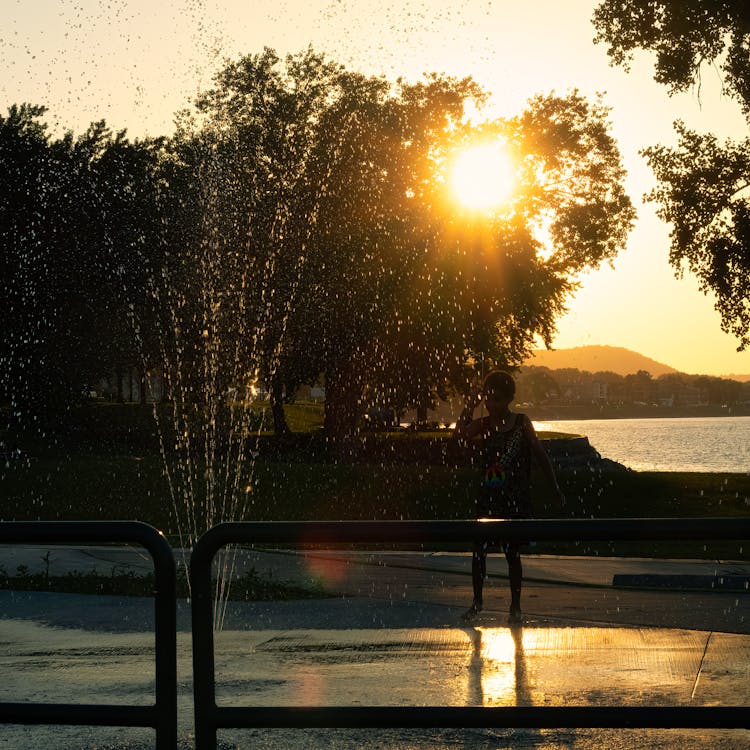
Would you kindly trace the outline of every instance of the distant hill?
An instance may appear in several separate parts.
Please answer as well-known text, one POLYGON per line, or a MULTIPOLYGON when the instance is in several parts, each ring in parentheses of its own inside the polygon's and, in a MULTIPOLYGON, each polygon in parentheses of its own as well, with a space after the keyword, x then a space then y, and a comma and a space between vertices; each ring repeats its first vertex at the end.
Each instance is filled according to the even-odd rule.
POLYGON ((525 365, 542 366, 554 369, 573 368, 591 372, 610 371, 623 376, 644 370, 650 373, 653 378, 663 374, 679 372, 676 369, 626 348, 602 345, 591 345, 557 350, 536 349, 532 357, 525 361, 525 365))
POLYGON ((732 380, 743 382, 750 382, 750 374, 736 374, 732 374, 722 375, 721 377, 732 380))

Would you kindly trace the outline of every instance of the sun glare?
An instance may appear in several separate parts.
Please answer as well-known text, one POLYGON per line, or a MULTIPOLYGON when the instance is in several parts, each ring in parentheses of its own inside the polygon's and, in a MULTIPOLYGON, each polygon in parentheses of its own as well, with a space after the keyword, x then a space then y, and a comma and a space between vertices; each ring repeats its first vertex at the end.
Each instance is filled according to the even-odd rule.
POLYGON ((515 178, 513 165, 507 153, 499 143, 492 143, 468 148, 459 154, 454 163, 451 178, 452 189, 458 201, 466 207, 479 210, 487 210, 499 206, 509 197, 514 188, 515 178))

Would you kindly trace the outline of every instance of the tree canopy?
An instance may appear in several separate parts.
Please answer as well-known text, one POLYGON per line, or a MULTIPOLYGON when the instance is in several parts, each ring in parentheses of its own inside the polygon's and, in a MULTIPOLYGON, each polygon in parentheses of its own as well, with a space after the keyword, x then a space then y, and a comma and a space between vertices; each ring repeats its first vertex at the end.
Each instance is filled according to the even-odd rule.
POLYGON ((95 123, 78 138, 69 132, 57 139, 50 138, 42 121, 46 109, 25 104, 11 107, 6 118, 0 115, 0 190, 5 198, 0 205, 0 246, 3 269, 0 296, 4 322, 0 355, 3 366, 2 386, 6 396, 17 409, 27 408, 37 412, 78 404, 94 386, 99 376, 133 362, 136 351, 126 313, 132 290, 144 287, 144 276, 133 262, 139 248, 152 246, 153 181, 148 177, 159 149, 159 141, 130 142, 123 133, 113 133, 104 122, 95 123))
MULTIPOLYGON (((174 410, 176 443, 180 451, 206 438, 206 452, 223 449, 209 435, 247 433, 237 410, 217 411, 216 402, 246 403, 258 381, 270 388, 278 431, 284 430, 282 405, 303 384, 326 383, 326 433, 335 437, 350 433, 367 404, 404 408, 427 405, 438 396, 469 390, 480 366, 520 364, 538 337, 549 343, 580 272, 611 260, 624 244, 635 214, 623 187, 624 172, 604 105, 574 92, 536 96, 517 116, 474 122, 465 115, 468 101, 481 104, 488 95, 472 80, 429 74, 417 82, 391 81, 350 71, 311 50, 281 59, 270 49, 226 63, 191 111, 180 113, 173 137, 134 142, 98 123, 80 137, 47 138, 40 108, 13 109, 0 123, 0 152, 8 194, 19 197, 0 214, 5 262, 15 281, 3 289, 3 303, 22 331, 29 322, 44 329, 44 352, 56 348, 68 366, 70 392, 81 394, 94 377, 119 361, 162 367, 174 410), (515 164, 516 187, 505 203, 483 213, 462 210, 448 189, 448 172, 457 155, 474 144, 502 142, 515 164), (25 283, 50 299, 41 307, 17 292, 25 283), (39 309, 55 312, 33 320, 39 309), (55 316, 66 322, 49 330, 55 316)), ((50 358, 35 359, 42 372, 50 358)))
POLYGON ((739 101, 745 114, 750 117, 750 60, 748 43, 750 39, 750 10, 745 0, 605 0, 595 9, 593 21, 598 33, 594 41, 606 43, 613 63, 627 68, 635 50, 645 50, 655 53, 655 80, 669 87, 671 93, 684 91, 700 81, 703 65, 718 62, 726 93, 739 101))
MULTIPOLYGON (((659 217, 672 224, 670 262, 680 274, 685 267, 698 278, 702 290, 715 294, 722 329, 736 336, 741 351, 750 344, 750 220, 750 140, 720 142, 714 134, 699 134, 677 121, 678 145, 674 148, 654 145, 643 152, 656 176, 658 185, 648 197, 659 204, 659 217)), ((718 64, 725 93, 738 101, 750 128, 750 10, 744 0, 605 0, 595 10, 596 41, 607 43, 611 62, 627 67, 636 49, 655 53, 655 80, 667 86, 671 94, 699 84, 705 64, 718 64)))
POLYGON ((624 175, 617 147, 608 132, 607 108, 578 94, 538 96, 516 117, 473 124, 464 117, 468 100, 481 102, 487 95, 471 80, 431 75, 416 83, 388 81, 347 71, 310 50, 281 60, 270 50, 229 63, 216 77, 214 87, 197 100, 202 119, 195 132, 217 134, 231 156, 226 171, 236 201, 227 210, 236 211, 237 241, 253 264, 255 325, 259 338, 262 376, 276 399, 323 374, 326 386, 326 429, 329 434, 351 432, 366 402, 406 407, 423 405, 450 391, 466 391, 478 356, 492 363, 511 365, 522 361, 537 336, 549 343, 578 273, 612 258, 623 245, 634 214, 622 185, 624 175), (512 199, 492 214, 467 215, 446 191, 446 171, 455 155, 472 144, 490 140, 505 142, 517 165, 518 183, 512 199))

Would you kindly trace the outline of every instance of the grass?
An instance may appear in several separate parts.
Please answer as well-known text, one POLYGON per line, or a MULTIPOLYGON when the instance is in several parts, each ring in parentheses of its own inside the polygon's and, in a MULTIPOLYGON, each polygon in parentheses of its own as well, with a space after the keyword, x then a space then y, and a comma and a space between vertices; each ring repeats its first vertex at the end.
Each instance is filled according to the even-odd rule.
MULTIPOLYGON (((311 426, 322 416, 320 405, 304 404, 288 406, 291 424, 309 426, 295 444, 276 451, 273 439, 261 436, 261 454, 253 461, 253 486, 244 520, 431 519, 471 518, 478 471, 447 454, 450 446, 443 432, 432 435, 397 433, 386 435, 367 434, 352 449, 351 460, 334 460, 325 456, 311 426)), ((64 434, 45 439, 19 439, 20 454, 10 455, 0 466, 0 520, 142 520, 162 530, 176 543, 177 524, 155 439, 150 407, 118 406, 91 409, 92 414, 73 415, 64 434)), ((565 517, 674 517, 747 516, 750 506, 750 474, 598 472, 587 469, 557 473, 568 501, 565 517)), ((600 545, 546 545, 538 551, 672 556, 745 557, 738 544, 726 543, 696 550, 685 543, 600 545)), ((544 479, 535 475, 532 489, 538 517, 560 517, 561 509, 548 502, 544 479)))
MULTIPOLYGON (((138 574, 133 572, 104 574, 93 571, 85 572, 71 571, 63 575, 51 575, 43 573, 30 573, 20 565, 15 575, 9 575, 0 567, 0 590, 28 591, 121 596, 154 596, 154 573, 138 574)), ((252 570, 233 578, 230 590, 231 599, 235 601, 270 601, 306 599, 330 597, 336 595, 325 590, 319 581, 313 581, 310 586, 302 586, 282 581, 267 580, 260 577, 256 571, 252 570)), ((185 598, 190 596, 184 572, 180 571, 177 578, 177 598, 185 598)))

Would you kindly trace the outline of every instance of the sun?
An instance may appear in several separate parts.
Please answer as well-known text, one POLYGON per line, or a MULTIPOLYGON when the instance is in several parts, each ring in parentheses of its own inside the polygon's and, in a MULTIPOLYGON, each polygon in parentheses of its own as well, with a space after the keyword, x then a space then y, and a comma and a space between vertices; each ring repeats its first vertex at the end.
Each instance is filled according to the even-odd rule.
POLYGON ((512 193, 515 186, 515 172, 512 161, 501 143, 494 142, 470 147, 460 152, 453 164, 450 182, 455 198, 467 208, 478 210, 489 210, 497 207, 507 200, 512 193))

